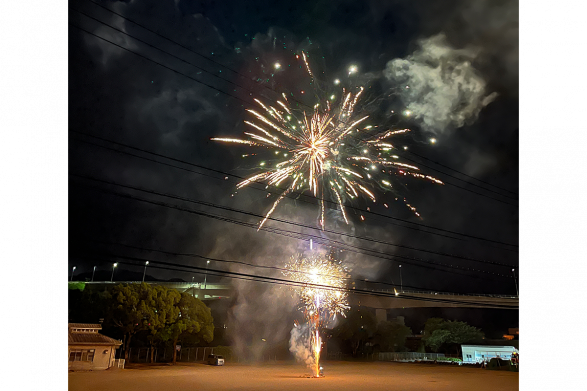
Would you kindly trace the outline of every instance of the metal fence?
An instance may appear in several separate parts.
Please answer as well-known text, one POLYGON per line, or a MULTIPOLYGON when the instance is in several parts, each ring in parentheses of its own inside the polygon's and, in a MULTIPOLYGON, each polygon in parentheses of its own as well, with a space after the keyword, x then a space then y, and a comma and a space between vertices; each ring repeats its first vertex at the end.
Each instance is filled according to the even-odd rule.
MULTIPOLYGON (((226 347, 219 348, 211 347, 185 347, 177 351, 176 362, 203 362, 207 359, 208 355, 215 354, 223 355, 226 362, 277 362, 277 355, 273 354, 264 354, 254 358, 239 357, 231 352, 226 353, 226 347)), ((132 347, 129 353, 130 363, 149 363, 151 360, 151 348, 147 347, 138 348, 132 347)), ((153 362, 170 362, 173 358, 173 350, 170 346, 166 348, 153 348, 153 362)))
POLYGON ((415 361, 417 360, 432 361, 445 356, 445 354, 441 353, 430 353, 408 352, 379 352, 379 361, 415 361))
MULTIPOLYGON (((151 348, 147 347, 141 348, 134 348, 130 348, 129 354, 130 362, 137 363, 146 363, 151 361, 151 349, 153 349, 153 354, 154 362, 165 362, 172 361, 173 357, 173 348, 170 347, 161 349, 162 348, 151 348)), ((189 347, 187 348, 183 348, 178 351, 177 350, 176 361, 181 362, 192 362, 205 361, 208 355, 214 354, 214 347, 189 347)), ((225 358, 228 362, 232 360, 232 354, 229 353, 225 358)))

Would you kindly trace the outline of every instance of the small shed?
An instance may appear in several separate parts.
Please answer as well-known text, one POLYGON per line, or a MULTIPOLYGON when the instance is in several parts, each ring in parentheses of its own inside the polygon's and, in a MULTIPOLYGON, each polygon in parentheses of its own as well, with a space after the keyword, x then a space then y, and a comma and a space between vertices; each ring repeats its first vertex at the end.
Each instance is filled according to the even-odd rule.
POLYGON ((68 323, 68 354, 69 358, 68 367, 71 370, 102 370, 110 368, 114 365, 115 355, 116 350, 123 342, 106 336, 99 333, 102 328, 100 324, 72 323, 68 323))
POLYGON ((510 360, 513 352, 519 353, 518 349, 512 346, 502 346, 480 345, 461 345, 463 358, 463 363, 480 363, 484 361, 488 361, 492 358, 500 358, 506 360, 510 360))

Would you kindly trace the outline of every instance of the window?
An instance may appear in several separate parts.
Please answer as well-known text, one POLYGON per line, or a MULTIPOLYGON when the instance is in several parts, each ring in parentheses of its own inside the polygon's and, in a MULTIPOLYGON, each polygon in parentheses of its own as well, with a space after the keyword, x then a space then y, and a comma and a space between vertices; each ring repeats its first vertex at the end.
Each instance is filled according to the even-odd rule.
POLYGON ((93 349, 81 349, 76 350, 70 350, 69 359, 69 361, 80 361, 93 362, 95 350, 93 349))

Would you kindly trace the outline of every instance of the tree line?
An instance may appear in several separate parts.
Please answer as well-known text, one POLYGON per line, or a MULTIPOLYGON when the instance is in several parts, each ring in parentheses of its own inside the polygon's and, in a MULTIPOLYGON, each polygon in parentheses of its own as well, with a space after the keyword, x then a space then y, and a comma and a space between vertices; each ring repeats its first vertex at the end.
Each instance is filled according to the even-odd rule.
MULTIPOLYGON (((327 337, 342 341, 354 356, 364 353, 369 354, 379 352, 401 352, 408 351, 406 344, 407 338, 413 335, 412 329, 397 320, 377 322, 375 315, 370 310, 363 308, 350 310, 345 319, 336 327, 328 332, 327 337)), ((484 338, 484 333, 479 329, 469 325, 465 322, 448 320, 440 318, 429 318, 425 324, 420 344, 416 351, 423 352, 429 351, 436 352, 440 351, 460 353, 460 345, 468 343, 480 343, 484 338)))

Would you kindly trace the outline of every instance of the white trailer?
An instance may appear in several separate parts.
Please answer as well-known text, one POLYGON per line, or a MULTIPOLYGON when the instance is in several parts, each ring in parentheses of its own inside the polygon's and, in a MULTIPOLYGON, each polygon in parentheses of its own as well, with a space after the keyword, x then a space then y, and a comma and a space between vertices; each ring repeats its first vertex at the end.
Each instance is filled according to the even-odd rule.
POLYGON ((510 346, 501 346, 479 345, 461 345, 463 359, 463 363, 480 363, 484 361, 489 361, 491 358, 498 357, 505 360, 510 360, 513 352, 519 353, 517 348, 510 346))

